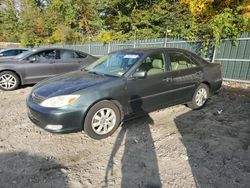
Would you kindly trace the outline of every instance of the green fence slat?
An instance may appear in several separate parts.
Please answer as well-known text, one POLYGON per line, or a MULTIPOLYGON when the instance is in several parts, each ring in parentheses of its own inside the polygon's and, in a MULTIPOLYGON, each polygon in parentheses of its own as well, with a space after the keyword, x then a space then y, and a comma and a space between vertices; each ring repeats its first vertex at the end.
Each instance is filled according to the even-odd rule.
MULTIPOLYGON (((245 41, 246 45, 244 53, 244 59, 250 59, 250 40, 246 40, 248 41, 245 41)), ((249 33, 250 33, 250 32, 249 31, 249 33)))

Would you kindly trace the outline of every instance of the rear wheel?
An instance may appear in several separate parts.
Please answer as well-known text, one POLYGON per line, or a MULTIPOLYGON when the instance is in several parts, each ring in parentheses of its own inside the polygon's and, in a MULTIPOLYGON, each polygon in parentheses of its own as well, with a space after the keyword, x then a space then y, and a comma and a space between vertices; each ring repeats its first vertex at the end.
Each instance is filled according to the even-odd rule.
POLYGON ((10 71, 4 71, 0 73, 0 89, 7 91, 9 91, 14 90, 18 88, 20 84, 20 80, 18 76, 14 73, 10 71))
POLYGON ((106 101, 103 101, 99 102, 92 107, 87 114, 87 115, 84 122, 84 130, 87 135, 94 139, 101 139, 106 138, 109 136, 113 134, 118 127, 120 123, 121 119, 120 111, 119 109, 113 102, 105 100, 106 101))
POLYGON ((187 104, 188 106, 189 107, 193 109, 199 109, 203 107, 207 101, 207 100, 209 96, 209 87, 205 84, 200 84, 198 88, 196 90, 193 96, 193 98, 191 102, 187 104))

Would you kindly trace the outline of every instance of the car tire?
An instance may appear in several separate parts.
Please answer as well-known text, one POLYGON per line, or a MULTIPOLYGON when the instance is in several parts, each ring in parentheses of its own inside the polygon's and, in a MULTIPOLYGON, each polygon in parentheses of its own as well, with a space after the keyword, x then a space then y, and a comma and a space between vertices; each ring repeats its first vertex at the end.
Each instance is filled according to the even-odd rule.
POLYGON ((196 110, 197 109, 201 109, 206 103, 208 99, 209 95, 209 88, 205 83, 204 85, 203 83, 199 85, 194 94, 191 102, 187 104, 189 108, 196 110))
POLYGON ((6 91, 10 91, 14 90, 18 88, 20 84, 20 80, 18 76, 14 73, 10 71, 4 71, 0 73, 0 89, 6 91))
POLYGON ((98 140, 109 137, 109 136, 113 134, 120 124, 121 120, 121 114, 119 109, 116 104, 110 101, 106 100, 105 101, 101 101, 97 103, 93 106, 91 108, 88 112, 84 121, 84 130, 87 135, 92 138, 98 140))

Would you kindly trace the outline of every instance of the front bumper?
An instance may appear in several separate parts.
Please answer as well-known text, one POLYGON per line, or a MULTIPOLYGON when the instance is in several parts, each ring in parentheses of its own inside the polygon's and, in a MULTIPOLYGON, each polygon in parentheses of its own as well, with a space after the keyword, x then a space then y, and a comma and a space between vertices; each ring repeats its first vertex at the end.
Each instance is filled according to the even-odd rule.
POLYGON ((59 108, 46 108, 39 105, 33 102, 31 96, 29 96, 27 100, 28 112, 28 116, 32 122, 41 128, 49 132, 57 133, 61 133, 74 132, 81 131, 83 128, 83 122, 85 114, 88 108, 84 107, 80 107, 74 106, 59 108), (53 126, 56 127, 60 127, 55 129, 54 129, 53 126))

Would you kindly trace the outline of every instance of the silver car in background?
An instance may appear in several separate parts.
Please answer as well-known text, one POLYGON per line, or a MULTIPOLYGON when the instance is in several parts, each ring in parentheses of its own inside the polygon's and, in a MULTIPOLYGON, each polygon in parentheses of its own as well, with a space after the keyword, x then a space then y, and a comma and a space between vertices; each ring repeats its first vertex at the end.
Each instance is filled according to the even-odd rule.
POLYGON ((15 57, 6 59, 0 59, 0 89, 8 91, 13 90, 17 88, 21 85, 38 83, 40 81, 54 76, 60 74, 66 73, 77 70, 92 63, 98 59, 98 58, 83 52, 69 49, 57 48, 36 48, 23 53, 15 57))

